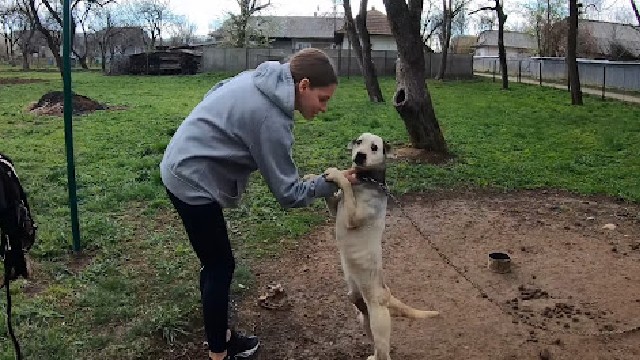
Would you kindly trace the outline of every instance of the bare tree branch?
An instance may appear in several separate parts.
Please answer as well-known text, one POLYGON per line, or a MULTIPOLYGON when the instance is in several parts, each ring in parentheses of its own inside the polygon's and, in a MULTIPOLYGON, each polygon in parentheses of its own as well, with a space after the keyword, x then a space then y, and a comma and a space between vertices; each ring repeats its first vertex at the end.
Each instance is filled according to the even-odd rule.
POLYGON ((497 10, 496 7, 492 7, 488 6, 489 7, 483 7, 476 10, 470 12, 469 15, 472 15, 478 12, 483 11, 495 11, 497 10))
POLYGON ((636 4, 635 5, 635 0, 630 0, 632 8, 634 12, 636 18, 638 22, 638 26, 640 26, 640 12, 636 4))

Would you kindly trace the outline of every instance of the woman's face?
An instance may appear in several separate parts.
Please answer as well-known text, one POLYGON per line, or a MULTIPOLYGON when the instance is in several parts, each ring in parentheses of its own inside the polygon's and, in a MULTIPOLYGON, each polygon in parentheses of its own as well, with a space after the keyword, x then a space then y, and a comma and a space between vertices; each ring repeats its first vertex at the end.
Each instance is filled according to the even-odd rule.
POLYGON ((337 84, 333 84, 323 87, 311 87, 309 81, 305 78, 298 83, 296 87, 295 109, 298 110, 305 119, 309 120, 313 118, 319 113, 327 111, 327 104, 335 91, 337 84))

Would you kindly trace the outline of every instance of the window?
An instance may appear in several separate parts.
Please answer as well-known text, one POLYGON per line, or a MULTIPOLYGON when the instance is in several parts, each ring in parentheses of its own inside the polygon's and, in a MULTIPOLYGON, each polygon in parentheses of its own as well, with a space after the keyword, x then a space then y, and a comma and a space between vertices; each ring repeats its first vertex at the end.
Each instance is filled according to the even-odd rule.
POLYGON ((296 50, 299 50, 307 48, 311 48, 311 44, 308 42, 296 42, 295 46, 296 50))

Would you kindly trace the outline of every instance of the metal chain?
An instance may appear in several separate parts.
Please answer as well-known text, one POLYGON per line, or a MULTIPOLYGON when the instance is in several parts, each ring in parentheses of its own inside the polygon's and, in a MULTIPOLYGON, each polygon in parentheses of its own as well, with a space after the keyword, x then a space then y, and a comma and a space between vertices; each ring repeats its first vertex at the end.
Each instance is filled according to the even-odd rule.
MULTIPOLYGON (((404 217, 406 217, 430 246, 442 259, 446 264, 453 268, 456 272, 476 289, 482 297, 499 308, 501 312, 508 316, 513 318, 518 323, 522 323, 531 327, 541 329, 541 325, 533 323, 527 320, 517 317, 510 312, 506 311, 502 305, 496 300, 490 297, 482 287, 471 279, 440 250, 422 230, 414 220, 409 216, 400 202, 390 191, 386 184, 367 178, 365 181, 379 185, 389 198, 391 198, 397 205, 404 217)), ((569 331, 548 329, 544 329, 545 333, 568 334, 591 337, 595 336, 618 335, 626 334, 640 331, 640 325, 620 330, 605 330, 592 332, 582 331, 569 331)))

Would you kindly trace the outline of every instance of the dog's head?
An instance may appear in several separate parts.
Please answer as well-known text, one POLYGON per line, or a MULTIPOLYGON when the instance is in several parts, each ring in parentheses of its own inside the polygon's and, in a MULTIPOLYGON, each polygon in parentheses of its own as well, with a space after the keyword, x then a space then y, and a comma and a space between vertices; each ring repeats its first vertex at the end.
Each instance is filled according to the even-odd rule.
POLYGON ((348 149, 351 149, 353 166, 357 168, 384 168, 386 157, 391 150, 390 145, 379 136, 366 132, 368 133, 363 133, 356 139, 349 142, 348 149))

